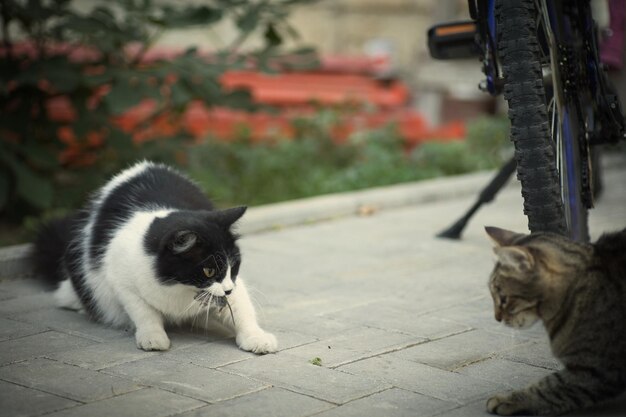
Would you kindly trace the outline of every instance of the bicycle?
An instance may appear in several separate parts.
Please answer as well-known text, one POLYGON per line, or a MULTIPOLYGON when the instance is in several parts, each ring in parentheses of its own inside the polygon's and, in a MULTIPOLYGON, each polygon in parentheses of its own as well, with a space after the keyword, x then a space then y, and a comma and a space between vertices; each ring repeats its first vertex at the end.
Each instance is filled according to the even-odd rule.
POLYGON ((625 125, 620 102, 599 60, 597 26, 591 15, 590 0, 468 0, 471 20, 435 25, 428 32, 430 54, 437 59, 480 57, 485 78, 478 87, 492 95, 504 94, 509 107, 508 114, 511 125, 510 135, 515 148, 514 161, 506 165, 462 220, 457 222, 455 231, 441 234, 447 237, 457 237, 467 221, 482 203, 490 201, 517 167, 517 176, 521 183, 524 208, 531 232, 548 231, 566 235, 577 241, 588 241, 588 209, 593 208, 595 175, 600 173, 594 145, 621 140, 625 134, 625 125))

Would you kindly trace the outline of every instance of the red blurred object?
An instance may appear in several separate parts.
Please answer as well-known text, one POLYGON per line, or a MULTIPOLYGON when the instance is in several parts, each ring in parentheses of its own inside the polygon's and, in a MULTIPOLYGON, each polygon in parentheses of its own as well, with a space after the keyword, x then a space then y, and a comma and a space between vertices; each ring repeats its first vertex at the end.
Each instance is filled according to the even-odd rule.
MULTIPOLYGON (((322 58, 320 68, 313 72, 286 72, 270 74, 250 70, 226 72, 220 80, 226 90, 248 88, 255 103, 279 108, 279 113, 257 112, 252 113, 223 108, 209 108, 198 102, 190 103, 181 118, 170 114, 154 115, 158 104, 153 100, 146 100, 111 121, 132 136, 136 143, 153 138, 172 136, 182 131, 189 133, 199 141, 208 136, 223 140, 232 140, 244 134, 253 141, 274 140, 278 138, 293 138, 295 131, 292 121, 296 118, 313 117, 316 107, 323 106, 345 107, 352 110, 340 112, 341 116, 333 130, 334 138, 339 142, 346 140, 353 133, 361 130, 381 127, 393 123, 409 147, 430 140, 456 140, 465 137, 464 122, 453 122, 434 128, 428 125, 423 116, 410 108, 410 89, 400 80, 378 78, 382 70, 388 67, 390 63, 378 57, 330 56, 322 58)), ((57 96, 47 102, 46 109, 49 119, 68 124, 59 130, 59 136, 69 147, 61 157, 64 162, 76 164, 90 163, 98 147, 106 137, 106 132, 89 132, 86 138, 77 139, 70 126, 78 116, 68 97, 57 96)), ((71 48, 66 45, 51 46, 47 53, 68 55, 73 62, 94 63, 99 57, 99 52, 86 48, 71 48)), ((158 59, 171 59, 181 52, 169 49, 158 49, 145 55, 141 61, 147 65, 158 59)), ((95 108, 97 103, 109 92, 109 85, 96 88, 88 103, 89 109, 95 108)), ((38 52, 31 44, 13 46, 12 53, 36 57, 38 52)), ((99 72, 103 68, 93 65, 87 67, 86 71, 99 72)), ((137 53, 131 49, 127 52, 133 56, 137 53)), ((6 53, 0 47, 0 57, 6 53)), ((162 90, 166 95, 168 90, 166 85, 162 90)))
POLYGON ((366 75, 354 74, 319 73, 291 73, 271 74, 249 71, 233 71, 225 73, 221 80, 224 86, 229 89, 242 88, 248 88, 252 93, 254 100, 259 103, 280 106, 306 105, 316 102, 321 104, 332 105, 347 103, 365 103, 383 108, 396 108, 406 106, 410 97, 408 86, 396 80, 380 81, 366 75))

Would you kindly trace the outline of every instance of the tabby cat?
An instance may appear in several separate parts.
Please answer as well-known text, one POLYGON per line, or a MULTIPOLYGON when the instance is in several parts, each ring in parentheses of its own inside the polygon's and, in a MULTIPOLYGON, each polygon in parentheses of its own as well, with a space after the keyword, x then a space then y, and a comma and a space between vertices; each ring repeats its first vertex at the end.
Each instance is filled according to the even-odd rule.
POLYGON ((549 375, 522 390, 496 395, 488 400, 487 408, 490 413, 502 415, 553 415, 587 407, 620 394, 626 387, 626 230, 604 235, 594 244, 578 243, 561 236, 549 233, 521 234, 493 227, 486 227, 487 234, 494 240, 497 263, 490 277, 489 286, 493 298, 496 320, 515 328, 527 328, 538 320, 542 321, 550 337, 552 353, 563 363, 564 369, 549 375))

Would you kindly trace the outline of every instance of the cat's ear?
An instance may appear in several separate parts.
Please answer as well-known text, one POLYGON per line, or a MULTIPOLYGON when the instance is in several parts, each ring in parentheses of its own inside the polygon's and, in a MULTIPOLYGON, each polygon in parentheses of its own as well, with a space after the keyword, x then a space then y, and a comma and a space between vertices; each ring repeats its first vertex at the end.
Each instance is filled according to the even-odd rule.
POLYGON ((168 246, 173 253, 177 255, 186 252, 192 248, 196 244, 198 237, 194 232, 187 230, 175 232, 171 237, 168 246))
POLYGON ((485 230, 487 234, 497 246, 507 246, 511 244, 515 240, 519 237, 525 236, 522 234, 492 226, 485 226, 485 230))
POLYGON ((247 208, 246 206, 241 206, 222 210, 217 212, 217 218, 220 223, 225 226, 229 227, 242 217, 245 212, 246 212, 247 208))
POLYGON ((520 273, 526 273, 531 271, 534 267, 535 261, 531 253, 523 247, 519 246, 507 246, 505 247, 495 247, 494 251, 501 265, 512 269, 520 273))

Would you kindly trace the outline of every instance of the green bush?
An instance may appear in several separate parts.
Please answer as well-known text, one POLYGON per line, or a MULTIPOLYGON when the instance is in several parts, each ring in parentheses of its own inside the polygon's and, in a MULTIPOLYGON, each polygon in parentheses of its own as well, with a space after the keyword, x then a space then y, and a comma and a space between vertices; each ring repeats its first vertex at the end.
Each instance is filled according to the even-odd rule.
MULTIPOLYGON (((108 177, 118 171, 120 163, 130 163, 140 157, 178 165, 197 181, 218 206, 224 207, 237 204, 256 205, 337 192, 348 191, 499 167, 513 152, 507 138, 508 122, 503 118, 483 118, 468 124, 468 137, 463 141, 441 142, 436 141, 425 143, 409 152, 393 125, 353 134, 345 143, 338 144, 333 141, 331 131, 341 116, 334 110, 321 110, 314 117, 298 119, 293 122, 297 132, 295 140, 279 139, 265 143, 251 143, 245 132, 235 142, 208 139, 200 144, 192 144, 180 139, 151 142, 139 154, 131 152, 122 160, 117 159, 103 171, 85 171, 89 186, 75 191, 74 207, 81 205, 85 193, 102 185, 108 177)), ((25 240, 39 221, 40 217, 28 217, 21 229, 0 224, 0 245, 25 240)), ((47 213, 43 218, 63 210, 58 208, 47 213)))
MULTIPOLYGON (((287 21, 288 7, 311 0, 265 0, 252 2, 240 0, 216 0, 203 4, 162 0, 122 0, 94 1, 92 11, 80 13, 73 9, 69 0, 2 0, 0 4, 0 44, 3 48, 0 64, 0 222, 20 223, 30 216, 39 216, 51 210, 75 207, 95 185, 133 160, 154 155, 154 150, 137 144, 129 132, 112 123, 112 119, 147 99, 156 100, 155 112, 137 128, 144 128, 160 116, 169 115, 173 117, 183 112, 192 100, 199 100, 209 106, 216 105, 243 108, 252 108, 249 92, 243 90, 225 91, 219 83, 220 76, 228 69, 242 68, 252 63, 263 69, 272 70, 274 64, 306 65, 314 64, 310 48, 291 52, 291 58, 298 54, 301 59, 280 61, 279 49, 283 36, 294 36, 294 30, 287 21), (200 55, 194 47, 173 58, 146 63, 142 59, 162 33, 168 30, 198 26, 209 27, 225 20, 231 20, 237 30, 231 44, 207 58, 200 55), (48 113, 49 100, 68 98, 76 117, 70 121, 50 120, 48 113), (255 52, 243 55, 239 50, 244 40, 254 31, 264 35, 265 46, 255 52), (61 160, 60 155, 72 146, 79 151, 78 163, 61 160), (60 136, 61 127, 72 131, 76 142, 70 145, 60 136), (89 52, 89 58, 79 62, 70 58, 71 52, 89 52), (98 135, 105 141, 99 145, 89 142, 89 136, 98 135), (10 35, 17 31, 23 35, 17 43, 10 35), (24 50, 25 43, 30 44, 30 52, 24 50), (65 52, 58 52, 59 47, 65 48, 65 52), (81 169, 80 163, 90 166, 81 169)), ((172 160, 161 150, 162 159, 172 160)))
POLYGON ((190 147, 188 154, 188 172, 219 205, 244 204, 255 205, 336 192, 348 191, 499 167, 512 152, 507 138, 508 124, 507 119, 493 118, 480 119, 469 124, 467 141, 428 142, 409 152, 392 124, 383 128, 355 133, 346 143, 338 144, 333 142, 330 132, 336 119, 330 111, 322 111, 312 118, 295 121, 298 132, 294 140, 277 140, 270 143, 252 144, 246 139, 228 143, 212 140, 190 147))

